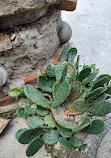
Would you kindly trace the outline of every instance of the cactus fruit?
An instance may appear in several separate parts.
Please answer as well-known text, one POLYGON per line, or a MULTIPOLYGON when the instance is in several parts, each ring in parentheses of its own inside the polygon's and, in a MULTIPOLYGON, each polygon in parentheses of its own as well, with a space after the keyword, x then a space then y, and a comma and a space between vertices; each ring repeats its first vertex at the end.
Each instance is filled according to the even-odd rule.
POLYGON ((61 145, 62 146, 66 148, 67 149, 71 149, 72 146, 71 145, 67 139, 63 137, 62 136, 59 140, 59 142, 61 145))
POLYGON ((105 101, 101 101, 103 102, 99 102, 95 104, 89 108, 88 107, 88 112, 94 115, 99 116, 104 116, 111 112, 111 102, 105 101))
POLYGON ((19 105, 22 107, 27 106, 25 105, 29 106, 33 104, 28 98, 23 98, 19 100, 19 105))
POLYGON ((106 75, 106 77, 103 77, 96 82, 92 84, 94 84, 92 88, 92 90, 93 90, 99 87, 104 87, 104 84, 107 83, 108 85, 109 79, 106 75))
POLYGON ((10 89, 8 93, 9 93, 9 96, 14 97, 16 97, 22 94, 23 92, 24 94, 24 90, 22 89, 17 88, 13 88, 11 89, 10 89))
POLYGON ((85 100, 89 102, 90 103, 94 100, 96 99, 104 93, 105 89, 102 87, 97 87, 99 88, 92 90, 94 91, 88 92, 90 93, 86 95, 85 100))
POLYGON ((41 119, 35 116, 31 116, 33 117, 29 117, 28 120, 28 126, 32 128, 36 128, 40 126, 43 126, 44 125, 44 121, 41 119))
POLYGON ((56 79, 57 81, 61 80, 65 66, 60 62, 58 62, 55 66, 55 73, 56 79))
POLYGON ((82 122, 81 126, 80 124, 77 128, 72 129, 73 134, 74 133, 82 130, 88 126, 92 123, 90 117, 87 116, 83 118, 82 122))
POLYGON ((71 48, 68 52, 67 57, 67 61, 72 63, 77 54, 77 49, 75 48, 71 48))
POLYGON ((59 134, 57 130, 53 130, 49 131, 43 135, 43 139, 45 144, 52 145, 56 143, 59 137, 59 134))
POLYGON ((57 129, 59 133, 62 137, 68 138, 72 135, 72 131, 68 129, 62 127, 58 125, 57 124, 57 129))
POLYGON ((23 108, 22 107, 18 107, 16 111, 17 115, 22 118, 26 118, 30 117, 29 113, 23 108))
POLYGON ((79 149, 80 150, 82 150, 86 148, 87 146, 87 144, 83 144, 83 142, 76 137, 75 136, 71 136, 70 139, 70 141, 71 145, 79 149))
POLYGON ((39 78, 38 76, 37 83, 40 89, 46 92, 52 93, 50 92, 52 92, 52 88, 56 80, 54 79, 56 78, 53 78, 47 79, 41 76, 39 78))
POLYGON ((47 75, 50 77, 55 77, 55 71, 52 66, 51 64, 47 64, 46 71, 47 75))
POLYGON ((30 85, 27 84, 24 89, 25 94, 27 97, 28 98, 34 103, 42 107, 47 109, 51 109, 49 103, 49 102, 40 91, 35 88, 34 86, 30 85))
POLYGON ((37 114, 41 116, 47 116, 45 115, 49 114, 49 110, 45 109, 41 107, 37 106, 37 114))
POLYGON ((86 67, 88 68, 85 68, 80 72, 79 77, 79 81, 82 82, 87 76, 88 78, 88 74, 89 76, 91 72, 91 68, 90 67, 86 67))
POLYGON ((67 44, 61 54, 60 58, 60 62, 64 62, 65 60, 66 55, 67 56, 70 46, 71 45, 67 44))
POLYGON ((36 109, 33 108, 29 106, 25 106, 24 108, 28 114, 33 115, 36 113, 36 109))
POLYGON ((70 90, 70 85, 66 82, 64 82, 60 84, 59 87, 54 88, 53 99, 52 107, 54 108, 55 107, 61 104, 61 102, 62 104, 64 100, 68 97, 70 90))
POLYGON ((40 129, 36 128, 34 129, 22 129, 18 131, 17 131, 16 135, 16 139, 17 139, 19 143, 24 144, 29 144, 33 139, 42 135, 43 135, 43 131, 40 129))
POLYGON ((83 100, 85 99, 79 99, 73 102, 73 103, 68 105, 68 108, 66 112, 65 111, 66 115, 74 115, 81 114, 87 111, 89 107, 89 103, 86 101, 83 100))
POLYGON ((103 120, 102 120, 96 119, 98 120, 93 120, 91 125, 88 126, 84 131, 89 134, 96 134, 100 133, 104 130, 105 124, 103 120))
POLYGON ((46 115, 44 119, 45 125, 49 125, 47 126, 54 128, 56 127, 56 123, 52 116, 53 115, 47 115, 47 117, 46 115))
POLYGON ((26 155, 29 157, 30 157, 37 153, 39 149, 43 146, 44 143, 42 139, 37 137, 38 138, 33 139, 28 146, 26 151, 26 155))

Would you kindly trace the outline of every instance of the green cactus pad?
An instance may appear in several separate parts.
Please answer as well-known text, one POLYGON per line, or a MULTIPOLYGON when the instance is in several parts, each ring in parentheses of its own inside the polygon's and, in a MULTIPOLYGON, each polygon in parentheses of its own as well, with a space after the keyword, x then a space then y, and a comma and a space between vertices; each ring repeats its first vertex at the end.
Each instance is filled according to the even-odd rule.
POLYGON ((32 140, 28 146, 26 152, 26 154, 29 158, 30 157, 37 153, 39 149, 43 146, 44 143, 42 139, 40 138, 36 138, 32 140))
POLYGON ((66 76, 70 78, 71 78, 71 77, 73 73, 74 71, 75 73, 75 68, 74 67, 71 63, 67 63, 67 67, 68 65, 67 70, 66 76))
POLYGON ((37 106, 37 114, 41 116, 46 116, 49 112, 50 111, 41 107, 37 106))
POLYGON ((10 95, 8 96, 15 97, 16 97, 22 94, 23 92, 24 94, 24 90, 22 89, 17 88, 13 88, 11 89, 10 89, 8 93, 10 95))
POLYGON ((86 101, 83 100, 85 99, 79 99, 73 102, 73 103, 68 105, 68 110, 67 108, 66 114, 69 115, 81 114, 87 111, 89 107, 89 103, 86 101))
POLYGON ((61 54, 60 58, 60 62, 64 62, 65 60, 66 55, 67 56, 70 46, 71 45, 67 44, 61 54))
POLYGON ((18 107, 16 111, 17 115, 22 118, 26 118, 30 117, 29 113, 23 108, 22 107, 18 107))
POLYGON ((25 94, 27 97, 28 98, 34 103, 42 107, 47 109, 51 109, 50 104, 49 106, 49 102, 39 90, 34 87, 35 86, 29 85, 27 84, 24 89, 25 94))
POLYGON ((56 82, 55 78, 53 78, 47 79, 41 76, 37 79, 37 83, 40 89, 46 92, 47 92, 51 93, 52 92, 52 88, 55 82, 56 82))
POLYGON ((93 88, 92 86, 92 90, 93 90, 99 87, 104 87, 104 84, 107 83, 108 85, 109 79, 106 75, 106 77, 104 77, 99 80, 97 81, 99 82, 94 83, 93 88))
POLYGON ((105 92, 106 94, 111 95, 111 86, 107 86, 107 90, 105 92))
POLYGON ((26 129, 28 130, 24 129, 23 130, 25 131, 22 131, 22 128, 20 132, 20 129, 16 134, 16 139, 17 139, 19 143, 24 144, 29 144, 33 139, 42 135, 43 135, 43 131, 40 129, 34 128, 36 129, 26 129))
POLYGON ((67 57, 67 61, 72 63, 77 54, 77 49, 75 48, 71 48, 68 52, 67 57))
POLYGON ((30 115, 34 115, 36 113, 36 109, 32 108, 29 106, 25 106, 24 108, 28 114, 29 112, 30 115))
POLYGON ((43 126, 44 125, 44 121, 41 119, 35 116, 31 116, 33 117, 28 118, 28 126, 32 128, 36 128, 40 126, 43 126))
POLYGON ((61 120, 59 119, 55 121, 57 122, 57 124, 64 128, 69 129, 73 129, 79 127, 77 125, 71 122, 65 120, 61 120))
POLYGON ((31 101, 27 98, 23 98, 19 100, 19 104, 21 107, 28 106, 32 105, 33 104, 32 101, 31 101))
POLYGON ((62 146, 67 149, 71 149, 72 146, 71 145, 67 139, 63 137, 62 136, 59 140, 59 142, 61 145, 62 146))
POLYGON ((46 71, 47 75, 50 77, 55 77, 55 71, 52 66, 51 64, 47 64, 46 71))
POLYGON ((105 100, 106 98, 106 94, 104 93, 90 103, 90 106, 97 103, 105 100))
POLYGON ((56 79, 57 81, 61 80, 65 66, 60 62, 58 62, 55 66, 55 73, 56 79))
POLYGON ((85 68, 80 72, 79 77, 79 81, 81 82, 87 77, 89 77, 87 76, 91 73, 91 69, 92 68, 89 67, 85 68))
POLYGON ((87 78, 85 78, 82 82, 83 85, 87 85, 89 83, 97 76, 98 72, 94 72, 94 73, 89 74, 87 78))
POLYGON ((57 129, 59 133, 62 137, 68 138, 72 135, 72 131, 62 127, 58 125, 57 124, 57 129))
POLYGON ((56 143, 59 137, 59 134, 57 130, 52 130, 44 134, 43 139, 45 144, 51 145, 56 143))
POLYGON ((104 93, 105 89, 102 87, 97 87, 99 88, 92 90, 94 91, 88 92, 90 93, 86 95, 85 100, 87 100, 89 103, 96 99, 101 95, 104 93))
POLYGON ((71 145, 79 149, 80 150, 82 150, 86 148, 87 146, 87 144, 83 144, 83 142, 81 140, 74 136, 72 136, 71 135, 70 140, 71 145))
POLYGON ((94 84, 98 83, 99 81, 105 77, 108 77, 109 81, 108 79, 109 82, 111 78, 111 76, 107 74, 101 74, 103 75, 99 75, 94 82, 94 84))
POLYGON ((56 123, 52 116, 53 115, 47 115, 47 117, 46 115, 44 119, 45 125, 49 125, 47 126, 54 128, 56 127, 56 123))
POLYGON ((53 100, 52 106, 53 108, 61 104, 68 96, 70 92, 70 85, 66 82, 64 82, 59 85, 61 86, 56 87, 56 91, 54 91, 53 96, 54 99, 53 100))
POLYGON ((101 101, 103 102, 99 102, 95 104, 88 109, 88 113, 89 112, 94 115, 99 116, 104 116, 111 112, 111 102, 105 101, 101 101))
POLYGON ((20 129, 16 132, 15 136, 17 141, 19 141, 19 139, 20 135, 24 133, 26 130, 27 132, 27 128, 23 128, 21 129, 20 129))
POLYGON ((93 120, 91 125, 84 130, 86 132, 89 134, 96 134, 100 133, 104 130, 105 124, 103 120, 102 120, 96 119, 98 120, 93 120))
POLYGON ((74 133, 82 130, 91 124, 92 122, 90 118, 91 117, 86 117, 88 116, 84 117, 83 116, 82 123, 82 124, 76 128, 72 129, 73 134, 74 133))
POLYGON ((75 67, 77 71, 79 68, 79 66, 80 56, 78 54, 77 60, 75 64, 75 67))

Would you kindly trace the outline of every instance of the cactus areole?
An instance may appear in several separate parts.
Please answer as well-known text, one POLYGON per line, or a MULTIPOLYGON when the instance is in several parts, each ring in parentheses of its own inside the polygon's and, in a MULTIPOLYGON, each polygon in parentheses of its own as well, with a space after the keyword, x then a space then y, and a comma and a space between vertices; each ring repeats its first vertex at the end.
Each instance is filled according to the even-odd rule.
POLYGON ((22 97, 19 102, 20 107, 17 110, 17 114, 18 116, 26 119, 28 124, 29 128, 24 128, 17 131, 16 136, 17 141, 22 144, 28 144, 26 155, 29 157, 34 155, 43 145, 52 145, 58 142, 65 148, 70 149, 73 147, 83 150, 88 146, 82 142, 82 141, 75 137, 75 133, 79 131, 83 131, 90 134, 97 134, 104 130, 104 121, 97 119, 98 120, 93 119, 93 116, 104 116, 111 112, 111 103, 107 100, 111 95, 111 87, 110 82, 111 78, 108 74, 98 75, 98 69, 96 69, 95 65, 84 65, 80 71, 79 60, 79 55, 76 62, 75 59, 77 53, 77 48, 71 48, 70 44, 66 45, 65 50, 61 54, 60 60, 54 67, 51 63, 46 66, 46 74, 38 77, 36 85, 34 86, 27 84, 24 89, 20 89, 14 88, 9 91, 9 95, 15 97, 19 95, 22 97), (79 115, 80 120, 75 119, 79 115), (32 104, 36 104, 36 107, 31 106, 32 104), (37 84, 40 87, 37 90, 37 84), (70 115, 71 119, 69 120, 70 115))

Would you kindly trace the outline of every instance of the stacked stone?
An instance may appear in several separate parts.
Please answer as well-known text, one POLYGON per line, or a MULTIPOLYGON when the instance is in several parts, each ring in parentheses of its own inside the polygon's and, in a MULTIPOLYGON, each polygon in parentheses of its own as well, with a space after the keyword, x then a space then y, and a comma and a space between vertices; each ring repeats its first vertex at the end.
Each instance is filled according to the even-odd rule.
POLYGON ((3 98, 8 95, 8 90, 14 87, 23 88, 26 83, 25 79, 26 77, 30 78, 30 75, 33 76, 33 74, 37 76, 36 72, 43 69, 44 67, 53 57, 57 51, 62 45, 70 40, 72 33, 71 27, 65 22, 61 21, 61 10, 73 11, 76 7, 77 0, 25 0, 27 1, 21 0, 1 0, 0 3, 0 105, 4 105, 5 99, 7 104, 9 99, 10 103, 13 99, 9 97, 3 98))

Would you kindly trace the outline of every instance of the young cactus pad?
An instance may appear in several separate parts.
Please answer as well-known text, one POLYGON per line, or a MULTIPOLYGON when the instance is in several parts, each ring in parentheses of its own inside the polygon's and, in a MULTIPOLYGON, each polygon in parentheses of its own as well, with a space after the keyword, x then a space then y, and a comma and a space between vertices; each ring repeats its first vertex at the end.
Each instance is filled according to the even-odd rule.
POLYGON ((67 139, 63 137, 62 136, 59 140, 59 143, 64 147, 67 149, 71 149, 72 146, 71 145, 67 139))
POLYGON ((28 98, 34 103, 44 108, 49 109, 50 109, 50 107, 49 102, 39 90, 34 87, 35 86, 29 85, 27 84, 24 89, 25 94, 27 97, 28 98))
POLYGON ((44 121, 38 117, 34 116, 33 116, 29 118, 28 119, 28 126, 32 128, 36 128, 40 126, 43 126, 44 125, 44 121))
POLYGON ((62 102, 63 104, 63 102, 68 96, 70 92, 70 85, 66 82, 62 82, 64 83, 61 83, 59 87, 57 87, 53 94, 53 101, 52 106, 53 108, 61 104, 62 102))
POLYGON ((51 64, 47 64, 46 71, 47 75, 50 77, 55 77, 55 71, 52 66, 51 64))

